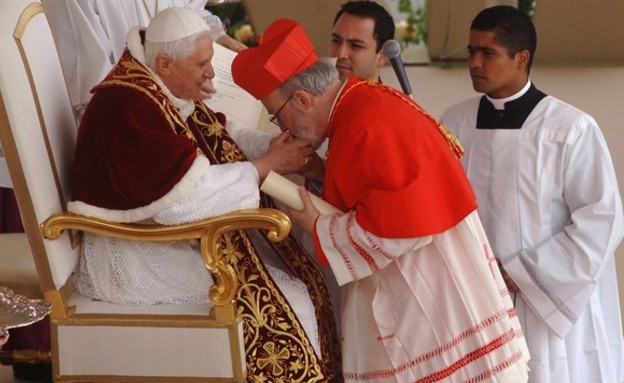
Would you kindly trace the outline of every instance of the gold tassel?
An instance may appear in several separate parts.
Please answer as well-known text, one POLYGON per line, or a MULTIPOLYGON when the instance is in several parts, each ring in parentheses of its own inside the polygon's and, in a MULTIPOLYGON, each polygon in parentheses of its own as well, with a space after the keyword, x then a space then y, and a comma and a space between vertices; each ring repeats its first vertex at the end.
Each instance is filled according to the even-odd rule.
POLYGON ((455 135, 451 132, 446 129, 443 124, 439 123, 437 126, 438 130, 442 133, 452 151, 457 159, 462 159, 464 152, 463 148, 461 144, 455 135))

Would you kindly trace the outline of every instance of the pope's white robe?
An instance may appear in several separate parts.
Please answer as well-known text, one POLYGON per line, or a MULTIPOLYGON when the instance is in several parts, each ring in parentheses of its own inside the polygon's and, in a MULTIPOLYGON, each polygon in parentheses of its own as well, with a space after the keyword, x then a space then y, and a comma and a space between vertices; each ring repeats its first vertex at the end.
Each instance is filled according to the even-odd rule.
POLYGON ((564 383, 623 382, 622 336, 617 283, 613 253, 622 238, 623 225, 622 204, 614 171, 607 145, 594 119, 585 113, 548 95, 534 109, 520 129, 475 129, 479 98, 471 99, 448 109, 441 119, 447 128, 456 134, 466 151, 462 161, 476 194, 481 219, 495 256, 501 259, 504 268, 521 290, 513 299, 531 353, 530 368, 530 381, 534 383, 564 383))

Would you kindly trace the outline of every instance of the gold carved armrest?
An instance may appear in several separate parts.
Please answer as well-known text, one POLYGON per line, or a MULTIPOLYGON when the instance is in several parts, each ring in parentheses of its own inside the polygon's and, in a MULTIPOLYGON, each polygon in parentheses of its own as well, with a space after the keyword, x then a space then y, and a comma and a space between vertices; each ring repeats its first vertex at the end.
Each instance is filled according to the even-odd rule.
POLYGON ((117 223, 71 213, 61 213, 53 215, 41 225, 43 236, 48 239, 58 239, 64 230, 73 229, 124 239, 146 241, 172 241, 179 240, 200 239, 201 247, 201 255, 206 268, 214 275, 215 283, 208 294, 214 306, 217 319, 225 319, 234 315, 234 299, 238 286, 237 278, 232 266, 225 261, 220 250, 220 236, 224 233, 244 229, 263 229, 268 231, 267 237, 274 242, 278 242, 284 239, 289 233, 291 226, 289 218, 282 212, 276 209, 260 208, 258 209, 240 210, 219 216, 195 222, 180 225, 136 224, 117 223))

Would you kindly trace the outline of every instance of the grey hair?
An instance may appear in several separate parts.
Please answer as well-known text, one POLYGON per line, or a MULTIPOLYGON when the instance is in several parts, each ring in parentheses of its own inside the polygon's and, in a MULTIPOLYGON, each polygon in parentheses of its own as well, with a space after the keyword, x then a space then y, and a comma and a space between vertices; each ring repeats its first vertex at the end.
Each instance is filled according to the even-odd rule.
POLYGON ((291 94, 298 89, 302 89, 315 95, 323 93, 332 82, 336 81, 339 77, 339 73, 332 62, 330 60, 323 58, 312 65, 303 71, 292 77, 279 87, 279 91, 283 94, 291 94))
POLYGON ((175 59, 184 59, 194 53, 197 48, 199 42, 205 38, 211 38, 211 30, 206 30, 184 38, 183 39, 167 42, 160 43, 145 41, 145 58, 147 66, 154 70, 156 67, 156 59, 158 55, 165 54, 175 59))

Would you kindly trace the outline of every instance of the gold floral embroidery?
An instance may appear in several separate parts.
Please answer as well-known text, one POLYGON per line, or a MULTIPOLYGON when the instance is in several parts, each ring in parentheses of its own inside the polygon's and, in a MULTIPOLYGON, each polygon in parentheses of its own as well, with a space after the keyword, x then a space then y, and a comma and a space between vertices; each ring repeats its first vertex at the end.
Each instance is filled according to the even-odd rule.
POLYGON ((271 371, 275 376, 280 376, 284 374, 285 369, 284 367, 286 363, 290 356, 289 351, 285 348, 281 348, 277 346, 274 342, 268 342, 263 345, 263 353, 264 357, 260 357, 258 360, 258 364, 260 368, 264 369, 269 366, 271 371))
POLYGON ((269 341, 280 345, 287 351, 291 361, 295 361, 304 367, 300 369, 284 369, 281 375, 277 375, 270 373, 265 377, 271 382, 320 382, 326 380, 313 350, 294 313, 281 293, 272 280, 245 232, 238 232, 235 238, 224 238, 225 243, 235 241, 237 248, 245 248, 246 256, 238 260, 236 267, 237 274, 241 285, 237 298, 240 312, 246 322, 252 325, 245 327, 245 344, 255 346, 246 348, 249 357, 248 370, 249 374, 256 375, 266 371, 267 366, 258 362, 262 357, 255 345, 261 344, 266 345, 269 341), (277 376, 281 378, 273 381, 277 376), (257 355, 256 359, 250 356, 257 355))

